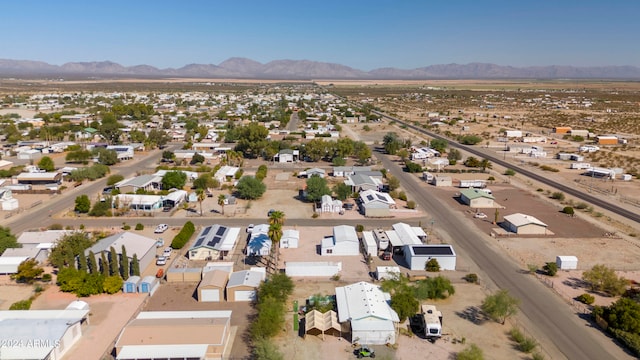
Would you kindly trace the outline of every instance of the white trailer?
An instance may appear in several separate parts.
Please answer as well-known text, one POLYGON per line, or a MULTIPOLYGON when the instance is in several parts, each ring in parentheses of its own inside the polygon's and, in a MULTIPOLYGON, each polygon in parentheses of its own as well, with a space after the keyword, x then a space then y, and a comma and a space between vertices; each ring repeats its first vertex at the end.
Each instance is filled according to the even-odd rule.
POLYGON ((591 168, 591 166, 589 163, 585 163, 575 162, 577 163, 572 163, 570 166, 571 169, 580 169, 582 170, 591 168))
POLYGON ((421 312, 424 318, 425 324, 425 335, 428 340, 434 341, 442 336, 442 313, 438 311, 435 305, 421 305, 421 312))
POLYGON ((363 231, 362 234, 363 234, 362 238, 364 254, 367 256, 376 257, 378 254, 378 247, 374 236, 372 231, 363 231))
POLYGON ((376 241, 378 246, 378 249, 382 251, 387 250, 389 246, 389 239, 386 233, 383 229, 375 229, 373 232, 376 241))

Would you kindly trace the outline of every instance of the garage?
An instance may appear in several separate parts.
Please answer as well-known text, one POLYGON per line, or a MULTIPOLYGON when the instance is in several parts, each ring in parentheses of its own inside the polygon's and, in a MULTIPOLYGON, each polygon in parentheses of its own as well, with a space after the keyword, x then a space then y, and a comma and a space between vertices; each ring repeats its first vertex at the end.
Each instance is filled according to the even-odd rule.
POLYGON ((406 245, 404 248, 404 256, 410 270, 425 270, 426 264, 429 260, 433 259, 437 260, 441 270, 447 270, 454 271, 456 266, 456 253, 451 245, 406 245))
POLYGON ((229 277, 229 273, 219 270, 216 270, 205 273, 198 287, 198 301, 203 302, 219 302, 224 300, 224 290, 229 277))
POLYGON ((257 289, 265 277, 265 273, 260 271, 247 270, 231 273, 226 289, 227 289, 227 301, 233 302, 238 301, 248 302, 256 299, 257 289))

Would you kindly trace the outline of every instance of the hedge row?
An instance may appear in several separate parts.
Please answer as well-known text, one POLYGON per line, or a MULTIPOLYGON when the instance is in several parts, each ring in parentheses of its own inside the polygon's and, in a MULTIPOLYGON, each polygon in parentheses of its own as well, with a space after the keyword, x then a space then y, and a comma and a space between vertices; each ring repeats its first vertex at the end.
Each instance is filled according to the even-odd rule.
POLYGON ((171 245, 172 249, 180 249, 184 247, 191 237, 195 231, 195 226, 191 221, 187 221, 181 230, 173 239, 171 245))

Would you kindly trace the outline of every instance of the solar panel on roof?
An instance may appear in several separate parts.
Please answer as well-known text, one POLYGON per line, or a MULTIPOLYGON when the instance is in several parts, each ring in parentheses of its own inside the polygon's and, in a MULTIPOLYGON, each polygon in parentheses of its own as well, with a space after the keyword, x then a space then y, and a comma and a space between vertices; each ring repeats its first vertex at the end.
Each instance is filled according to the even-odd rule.
POLYGON ((386 198, 380 194, 376 194, 376 195, 378 198, 379 199, 383 201, 386 201, 386 198))
POLYGON ((226 228, 221 226, 220 226, 217 231, 216 234, 218 236, 222 236, 226 230, 226 228))
POLYGON ((374 199, 372 195, 367 195, 367 199, 370 201, 372 201, 374 199))
POLYGON ((199 238, 198 238, 195 244, 196 247, 202 245, 202 244, 206 238, 207 237, 203 236, 199 238))
POLYGON ((208 234, 212 227, 210 226, 209 226, 205 228, 202 233, 202 237, 203 236, 209 235, 208 234))

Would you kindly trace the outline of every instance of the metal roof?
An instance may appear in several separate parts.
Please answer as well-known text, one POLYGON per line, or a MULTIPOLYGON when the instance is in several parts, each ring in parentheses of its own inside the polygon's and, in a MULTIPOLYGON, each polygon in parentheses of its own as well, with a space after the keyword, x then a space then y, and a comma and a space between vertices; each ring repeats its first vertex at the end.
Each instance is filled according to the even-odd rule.
POLYGON ((358 283, 336 288, 336 300, 339 318, 339 322, 342 322, 366 319, 373 320, 377 319, 392 322, 399 322, 398 314, 389 306, 387 301, 390 299, 389 294, 385 294, 378 286, 365 282, 358 282, 358 283))
POLYGON ((538 219, 530 215, 519 213, 504 216, 504 220, 508 222, 517 227, 533 224, 545 227, 548 225, 538 219))
POLYGON ((128 257, 132 257, 135 253, 139 259, 142 259, 149 250, 155 248, 156 244, 156 240, 130 232, 125 232, 116 234, 100 240, 90 248, 84 251, 87 256, 91 250, 95 254, 99 254, 104 251, 109 251, 112 246, 118 255, 121 255, 123 244, 126 249, 128 257))
POLYGON ((229 280, 227 284, 227 288, 231 288, 241 286, 246 286, 253 287, 257 288, 264 279, 265 275, 261 272, 248 270, 244 270, 242 271, 234 272, 230 274, 229 280))
POLYGON ((409 245, 410 250, 412 255, 421 256, 454 256, 456 255, 451 245, 409 245))
POLYGON ((217 225, 211 225, 203 228, 196 238, 196 240, 190 250, 204 247, 219 251, 228 251, 232 250, 236 243, 240 232, 240 227, 232 228, 215 224, 217 225))
POLYGON ((344 242, 358 242, 359 240, 356 232, 355 227, 347 225, 340 225, 333 228, 333 237, 335 243, 344 242))

